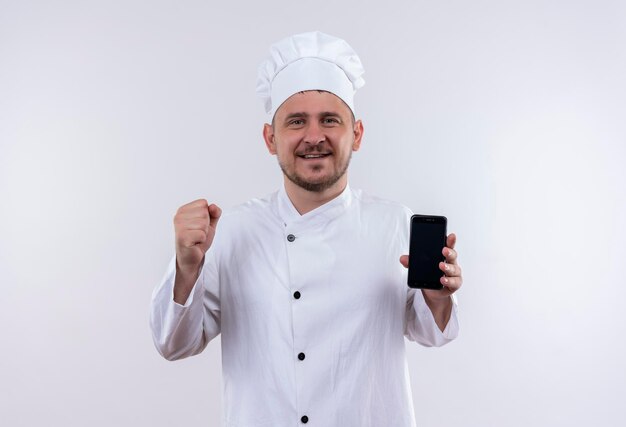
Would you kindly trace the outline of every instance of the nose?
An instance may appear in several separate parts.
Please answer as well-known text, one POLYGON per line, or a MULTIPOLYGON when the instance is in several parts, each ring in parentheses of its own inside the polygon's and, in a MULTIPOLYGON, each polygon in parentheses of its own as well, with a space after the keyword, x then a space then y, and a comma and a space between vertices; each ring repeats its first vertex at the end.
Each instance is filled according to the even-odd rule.
POLYGON ((306 128, 303 140, 306 143, 312 145, 317 145, 324 142, 326 138, 324 134, 323 129, 320 124, 314 121, 308 123, 306 128))

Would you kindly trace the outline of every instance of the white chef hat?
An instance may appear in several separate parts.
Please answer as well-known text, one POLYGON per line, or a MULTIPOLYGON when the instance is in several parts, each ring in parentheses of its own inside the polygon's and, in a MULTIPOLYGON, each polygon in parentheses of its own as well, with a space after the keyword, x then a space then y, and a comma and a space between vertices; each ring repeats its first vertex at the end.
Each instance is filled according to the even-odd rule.
POLYGON ((276 111, 282 103, 295 93, 308 90, 323 90, 333 93, 341 99, 355 112, 353 99, 355 91, 365 84, 363 77, 364 70, 360 60, 356 53, 346 41, 320 32, 316 31, 294 35, 279 41, 270 47, 270 56, 259 65, 256 92, 263 101, 266 112, 273 117, 276 111))

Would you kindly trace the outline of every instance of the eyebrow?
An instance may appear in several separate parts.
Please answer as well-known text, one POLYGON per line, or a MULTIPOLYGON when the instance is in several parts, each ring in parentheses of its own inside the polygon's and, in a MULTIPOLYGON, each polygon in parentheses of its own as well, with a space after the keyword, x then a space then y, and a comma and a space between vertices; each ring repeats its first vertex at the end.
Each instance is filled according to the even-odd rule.
MULTIPOLYGON (((291 119, 296 118, 307 118, 311 116, 308 113, 304 112, 296 112, 290 114, 285 117, 285 122, 291 119)), ((318 114, 319 117, 327 117, 331 116, 341 118, 340 114, 336 112, 329 111, 325 111, 318 114)))

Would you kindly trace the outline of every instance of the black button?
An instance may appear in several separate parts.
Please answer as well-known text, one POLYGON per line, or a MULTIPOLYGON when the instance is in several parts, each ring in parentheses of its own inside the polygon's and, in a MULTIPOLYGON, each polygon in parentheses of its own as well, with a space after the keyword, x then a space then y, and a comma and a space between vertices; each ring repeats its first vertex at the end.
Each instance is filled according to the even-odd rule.
POLYGON ((301 417, 301 421, 302 423, 306 423, 308 422, 308 418, 306 415, 301 417))
POLYGON ((301 352, 301 353, 298 354, 298 359, 300 360, 304 360, 305 358, 305 354, 301 352))
POLYGON ((300 292, 298 291, 296 291, 293 295, 295 299, 299 299, 301 296, 300 292))
POLYGON ((289 242, 293 242, 295 240, 295 236, 293 234, 289 234, 287 237, 287 239, 289 242))

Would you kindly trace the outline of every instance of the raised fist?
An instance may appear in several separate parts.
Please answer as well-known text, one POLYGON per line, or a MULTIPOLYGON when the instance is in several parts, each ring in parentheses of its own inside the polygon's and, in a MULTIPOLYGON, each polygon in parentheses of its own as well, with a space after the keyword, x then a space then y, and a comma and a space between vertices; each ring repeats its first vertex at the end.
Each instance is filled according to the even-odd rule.
POLYGON ((184 205, 178 209, 173 221, 175 230, 176 258, 178 268, 183 272, 192 274, 197 272, 204 256, 211 245, 214 238, 218 221, 221 215, 221 210, 217 205, 213 204, 209 205, 206 199, 200 199, 184 205))

